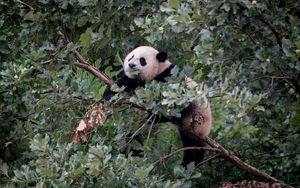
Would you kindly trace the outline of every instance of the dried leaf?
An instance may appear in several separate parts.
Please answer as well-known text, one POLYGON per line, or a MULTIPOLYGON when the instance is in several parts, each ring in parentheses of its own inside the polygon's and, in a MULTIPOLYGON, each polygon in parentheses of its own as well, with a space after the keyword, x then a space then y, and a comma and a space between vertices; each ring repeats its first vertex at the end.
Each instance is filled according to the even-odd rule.
POLYGON ((73 143, 77 143, 78 139, 79 138, 85 142, 89 141, 88 140, 87 137, 87 133, 91 127, 96 128, 97 125, 101 125, 105 123, 106 117, 105 111, 103 106, 102 103, 97 103, 96 105, 91 107, 87 112, 84 118, 80 120, 79 124, 76 128, 72 133, 71 135, 71 139, 73 143))

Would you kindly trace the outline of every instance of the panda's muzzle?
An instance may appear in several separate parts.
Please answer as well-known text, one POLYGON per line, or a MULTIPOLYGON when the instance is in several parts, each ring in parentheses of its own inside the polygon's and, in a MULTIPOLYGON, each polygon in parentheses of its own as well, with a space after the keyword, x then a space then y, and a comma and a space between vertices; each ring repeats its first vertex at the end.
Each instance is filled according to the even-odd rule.
POLYGON ((127 65, 131 68, 134 68, 136 65, 134 63, 130 63, 127 65))

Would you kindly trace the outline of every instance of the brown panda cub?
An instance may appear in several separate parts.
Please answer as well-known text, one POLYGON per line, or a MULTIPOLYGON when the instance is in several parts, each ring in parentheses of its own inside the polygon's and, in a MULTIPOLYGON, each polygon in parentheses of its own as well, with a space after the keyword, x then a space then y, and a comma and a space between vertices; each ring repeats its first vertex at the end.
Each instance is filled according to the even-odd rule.
MULTIPOLYGON (((153 48, 148 46, 141 46, 136 48, 127 55, 123 63, 123 67, 124 75, 117 80, 116 84, 120 87, 124 86, 127 93, 134 96, 134 91, 137 87, 141 87, 145 86, 145 81, 157 80, 158 81, 165 82, 165 78, 171 75, 171 71, 175 66, 169 61, 166 52, 160 52, 153 48)), ((210 106, 206 97, 203 105, 199 107, 199 99, 195 98, 188 107, 181 112, 181 118, 176 120, 183 126, 176 128, 178 128, 181 138, 184 147, 193 147, 191 146, 201 147, 205 146, 205 142, 201 139, 209 135, 211 127, 212 121, 210 106), (196 134, 199 138, 195 137, 196 134)), ((185 168, 191 161, 196 165, 202 161, 204 152, 197 150, 185 150, 182 164, 185 168)), ((103 94, 103 99, 108 100, 115 94, 108 87, 103 94)), ((190 78, 185 78, 187 82, 193 84, 198 84, 190 78)))

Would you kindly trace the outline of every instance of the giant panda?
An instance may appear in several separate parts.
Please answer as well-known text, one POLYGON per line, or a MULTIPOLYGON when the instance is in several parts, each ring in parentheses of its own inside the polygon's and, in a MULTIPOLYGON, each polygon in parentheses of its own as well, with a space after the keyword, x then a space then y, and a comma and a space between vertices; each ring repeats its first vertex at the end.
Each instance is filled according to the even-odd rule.
MULTIPOLYGON (((127 55, 123 63, 123 69, 124 75, 118 79, 117 78, 116 84, 120 87, 124 86, 126 92, 130 95, 134 95, 134 90, 138 87, 144 87, 146 81, 157 80, 155 81, 166 82, 165 78, 171 75, 171 71, 176 66, 169 61, 167 53, 159 51, 149 46, 141 46, 136 48, 127 55)), ((193 147, 191 146, 202 147, 206 145, 203 138, 209 135, 211 129, 212 119, 210 105, 206 97, 205 96, 203 105, 199 106, 199 102, 196 98, 192 100, 188 107, 181 112, 181 118, 177 119, 173 118, 181 125, 177 127, 184 147, 193 147)), ((199 164, 203 159, 204 150, 185 150, 182 164, 185 168, 190 162, 194 162, 195 166, 199 164)), ((104 92, 103 99, 108 100, 116 93, 112 91, 108 87, 104 92)), ((195 84, 197 83, 189 78, 186 78, 186 81, 195 84)))

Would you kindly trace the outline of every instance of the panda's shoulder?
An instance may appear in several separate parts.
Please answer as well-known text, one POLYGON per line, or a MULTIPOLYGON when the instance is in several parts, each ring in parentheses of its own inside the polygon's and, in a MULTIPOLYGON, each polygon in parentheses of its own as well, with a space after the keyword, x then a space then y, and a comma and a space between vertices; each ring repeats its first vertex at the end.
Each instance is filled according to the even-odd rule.
POLYGON ((154 78, 154 80, 162 82, 165 82, 165 78, 171 76, 171 72, 172 70, 175 66, 176 65, 172 64, 164 70, 158 75, 154 78))

